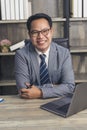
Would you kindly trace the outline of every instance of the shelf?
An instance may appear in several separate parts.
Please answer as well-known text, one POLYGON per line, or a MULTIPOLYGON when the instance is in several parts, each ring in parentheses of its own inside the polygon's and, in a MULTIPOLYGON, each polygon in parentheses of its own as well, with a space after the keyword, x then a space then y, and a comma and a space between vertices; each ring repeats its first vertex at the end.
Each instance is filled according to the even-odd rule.
POLYGON ((73 53, 87 53, 87 46, 72 46, 74 47, 70 47, 70 52, 73 53))
MULTIPOLYGON (((23 20, 0 20, 0 24, 5 24, 18 23, 26 23, 27 22, 27 18, 25 21, 25 19, 23 20)), ((62 18, 60 17, 58 18, 52 18, 53 23, 54 22, 58 22, 59 20, 59 22, 64 21, 66 21, 66 18, 62 18)))
POLYGON ((71 18, 69 19, 71 23, 72 22, 76 22, 77 21, 78 22, 83 21, 87 21, 87 17, 82 17, 84 18, 80 17, 75 17, 77 18, 71 18))
MULTIPOLYGON (((9 23, 7 24, 12 23, 26 23, 27 19, 23 19, 25 20, 0 20, 0 24, 6 24, 9 23)), ((70 20, 69 18, 70 22, 75 22, 78 21, 76 22, 81 21, 87 21, 87 18, 70 18, 70 20)), ((59 20, 59 22, 62 21, 66 21, 66 18, 56 17, 57 18, 52 18, 53 23, 54 22, 58 22, 59 20)))
POLYGON ((75 77, 75 83, 80 83, 87 82, 87 73, 81 73, 77 74, 76 72, 75 77))
POLYGON ((1 81, 0 82, 0 86, 15 86, 16 85, 16 81, 14 80, 3 80, 1 81))
POLYGON ((0 56, 6 56, 15 55, 15 52, 14 52, 2 53, 0 51, 0 56))
POLYGON ((27 20, 0 20, 0 24, 5 24, 18 23, 26 23, 27 20))
POLYGON ((61 17, 57 18, 52 18, 53 23, 54 22, 59 22, 57 21, 61 22, 59 21, 63 22, 66 21, 66 18, 62 18, 61 17))

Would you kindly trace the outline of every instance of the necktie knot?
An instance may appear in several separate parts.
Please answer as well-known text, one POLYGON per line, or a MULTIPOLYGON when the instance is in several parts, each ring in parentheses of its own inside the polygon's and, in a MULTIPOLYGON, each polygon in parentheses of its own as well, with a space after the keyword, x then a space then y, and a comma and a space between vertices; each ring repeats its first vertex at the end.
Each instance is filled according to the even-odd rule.
POLYGON ((46 61, 45 60, 46 55, 45 54, 41 54, 40 57, 42 61, 46 61))

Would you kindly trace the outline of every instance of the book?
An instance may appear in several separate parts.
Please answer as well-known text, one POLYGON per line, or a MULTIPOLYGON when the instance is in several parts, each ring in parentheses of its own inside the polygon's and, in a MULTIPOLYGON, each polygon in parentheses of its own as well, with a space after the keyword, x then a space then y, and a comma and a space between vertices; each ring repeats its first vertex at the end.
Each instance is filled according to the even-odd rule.
POLYGON ((73 0, 73 17, 82 17, 82 0, 73 0))
POLYGON ((15 44, 10 46, 10 51, 14 51, 21 48, 25 46, 25 41, 23 41, 25 40, 21 41, 15 44))
POLYGON ((6 2, 6 19, 9 20, 11 19, 10 15, 11 11, 10 8, 11 10, 10 5, 10 0, 5 0, 6 2))
POLYGON ((77 9, 78 7, 77 11, 78 17, 82 17, 82 0, 78 0, 78 5, 77 9))
POLYGON ((83 3, 83 17, 87 17, 87 0, 84 0, 83 3))
POLYGON ((28 9, 29 15, 28 13, 29 16, 28 17, 32 15, 32 6, 31 2, 28 2, 28 9))
POLYGON ((1 20, 6 20, 6 11, 5 4, 5 0, 1 0, 1 20))
POLYGON ((15 18, 15 1, 14 0, 10 0, 10 6, 11 16, 11 20, 14 20, 15 18))
POLYGON ((1 19, 1 0, 0 2, 0 21, 1 19))
POLYGON ((19 0, 19 19, 24 19, 24 7, 23 0, 19 0))
POLYGON ((28 4, 28 0, 24 0, 23 3, 24 1, 24 19, 27 19, 29 16, 29 9, 28 11, 29 7, 28 4))
POLYGON ((14 0, 15 6, 15 19, 18 20, 19 20, 19 0, 14 0))

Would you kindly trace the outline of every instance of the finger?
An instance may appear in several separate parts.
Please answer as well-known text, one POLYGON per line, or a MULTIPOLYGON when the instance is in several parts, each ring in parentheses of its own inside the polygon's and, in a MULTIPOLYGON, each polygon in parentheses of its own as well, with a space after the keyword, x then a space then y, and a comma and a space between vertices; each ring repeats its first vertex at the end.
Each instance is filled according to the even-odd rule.
POLYGON ((29 99, 29 94, 28 96, 25 92, 24 94, 21 94, 21 98, 29 99))
POLYGON ((25 83, 26 86, 30 86, 30 83, 26 82, 25 83))
POLYGON ((28 92, 28 89, 24 88, 25 89, 21 89, 21 92, 26 93, 28 92))

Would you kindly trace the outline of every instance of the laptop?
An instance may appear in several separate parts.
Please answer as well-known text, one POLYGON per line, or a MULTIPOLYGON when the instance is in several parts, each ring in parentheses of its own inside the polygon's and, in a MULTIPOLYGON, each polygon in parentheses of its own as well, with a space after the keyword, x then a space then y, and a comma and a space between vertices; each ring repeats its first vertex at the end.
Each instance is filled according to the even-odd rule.
POLYGON ((67 117, 77 113, 78 112, 79 112, 87 108, 87 83, 81 83, 77 85, 76 86, 74 92, 71 96, 71 94, 55 100, 47 103, 40 106, 40 108, 48 111, 63 117, 67 117))

